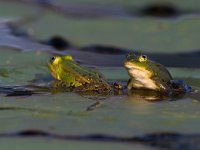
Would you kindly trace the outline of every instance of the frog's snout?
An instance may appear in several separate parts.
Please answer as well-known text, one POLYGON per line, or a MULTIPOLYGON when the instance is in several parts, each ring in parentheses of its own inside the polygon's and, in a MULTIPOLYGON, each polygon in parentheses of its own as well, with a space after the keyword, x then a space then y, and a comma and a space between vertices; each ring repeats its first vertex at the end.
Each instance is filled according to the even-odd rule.
POLYGON ((125 60, 124 63, 124 67, 127 69, 131 69, 133 66, 129 61, 125 60))

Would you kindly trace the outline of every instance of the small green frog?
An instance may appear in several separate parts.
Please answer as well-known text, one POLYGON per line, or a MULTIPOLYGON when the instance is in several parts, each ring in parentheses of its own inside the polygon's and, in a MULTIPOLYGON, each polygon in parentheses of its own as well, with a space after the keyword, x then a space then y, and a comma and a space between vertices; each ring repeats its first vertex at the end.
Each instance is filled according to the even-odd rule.
POLYGON ((98 72, 92 69, 80 65, 75 61, 73 59, 70 55, 67 55, 63 56, 56 56, 52 57, 48 64, 48 66, 50 70, 53 77, 61 82, 62 84, 59 85, 63 85, 66 87, 72 87, 77 91, 90 91, 107 92, 111 90, 111 87, 105 78, 98 72))
POLYGON ((182 80, 173 80, 171 75, 167 69, 162 65, 153 61, 149 60, 146 55, 142 55, 138 56, 130 52, 127 56, 125 62, 124 60, 124 65, 130 77, 131 77, 128 82, 127 85, 128 90, 135 89, 144 89, 156 91, 162 93, 174 93, 178 94, 179 93, 183 93, 191 91, 191 87, 187 86, 182 80))

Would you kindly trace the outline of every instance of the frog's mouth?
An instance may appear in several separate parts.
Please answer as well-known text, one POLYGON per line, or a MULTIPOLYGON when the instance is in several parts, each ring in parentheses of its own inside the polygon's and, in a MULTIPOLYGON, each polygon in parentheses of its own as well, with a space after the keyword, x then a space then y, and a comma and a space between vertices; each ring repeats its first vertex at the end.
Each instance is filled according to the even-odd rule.
POLYGON ((137 70, 146 71, 146 69, 135 64, 131 62, 127 61, 125 61, 124 64, 125 68, 129 70, 132 69, 130 70, 134 69, 132 70, 137 70))
POLYGON ((128 61, 126 61, 125 60, 124 65, 127 70, 129 75, 134 78, 137 79, 146 79, 150 78, 152 74, 150 74, 152 73, 145 68, 140 66, 138 66, 138 65, 128 61))
POLYGON ((47 65, 49 69, 52 76, 56 79, 57 79, 57 76, 55 72, 56 72, 54 66, 53 68, 51 63, 47 63, 49 64, 47 65))

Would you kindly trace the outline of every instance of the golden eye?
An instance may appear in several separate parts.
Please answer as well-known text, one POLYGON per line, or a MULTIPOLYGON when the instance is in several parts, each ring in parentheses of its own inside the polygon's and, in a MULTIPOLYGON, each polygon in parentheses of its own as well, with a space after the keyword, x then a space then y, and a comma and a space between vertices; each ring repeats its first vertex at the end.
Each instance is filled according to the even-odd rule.
POLYGON ((50 62, 53 63, 56 58, 54 55, 52 58, 51 56, 50 62))
POLYGON ((145 55, 141 55, 140 57, 139 55, 139 60, 140 62, 144 62, 147 61, 147 56, 145 55))
POLYGON ((51 57, 50 62, 51 63, 55 65, 56 64, 57 64, 61 61, 61 57, 57 56, 53 56, 55 57, 51 57))
POLYGON ((53 62, 56 58, 57 57, 52 57, 51 59, 53 62))

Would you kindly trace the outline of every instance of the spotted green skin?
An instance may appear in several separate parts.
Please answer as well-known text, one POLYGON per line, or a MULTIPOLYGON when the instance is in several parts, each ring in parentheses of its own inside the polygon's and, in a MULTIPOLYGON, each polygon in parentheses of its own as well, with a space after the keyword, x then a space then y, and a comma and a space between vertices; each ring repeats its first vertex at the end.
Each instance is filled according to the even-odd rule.
POLYGON ((62 82, 62 86, 63 84, 67 87, 73 87, 81 91, 94 91, 92 90, 98 91, 103 90, 108 91, 112 89, 104 77, 98 72, 89 68, 82 66, 81 66, 75 61, 73 59, 70 55, 66 55, 64 56, 59 56, 51 57, 53 58, 49 61, 48 66, 53 77, 58 80, 62 82))
POLYGON ((161 92, 166 92, 170 90, 169 84, 168 84, 172 79, 172 77, 168 70, 162 65, 146 58, 148 57, 144 55, 137 56, 132 53, 129 53, 127 56, 125 61, 124 62, 124 66, 126 69, 130 77, 129 81, 128 82, 128 89, 147 89, 156 91, 161 92))

